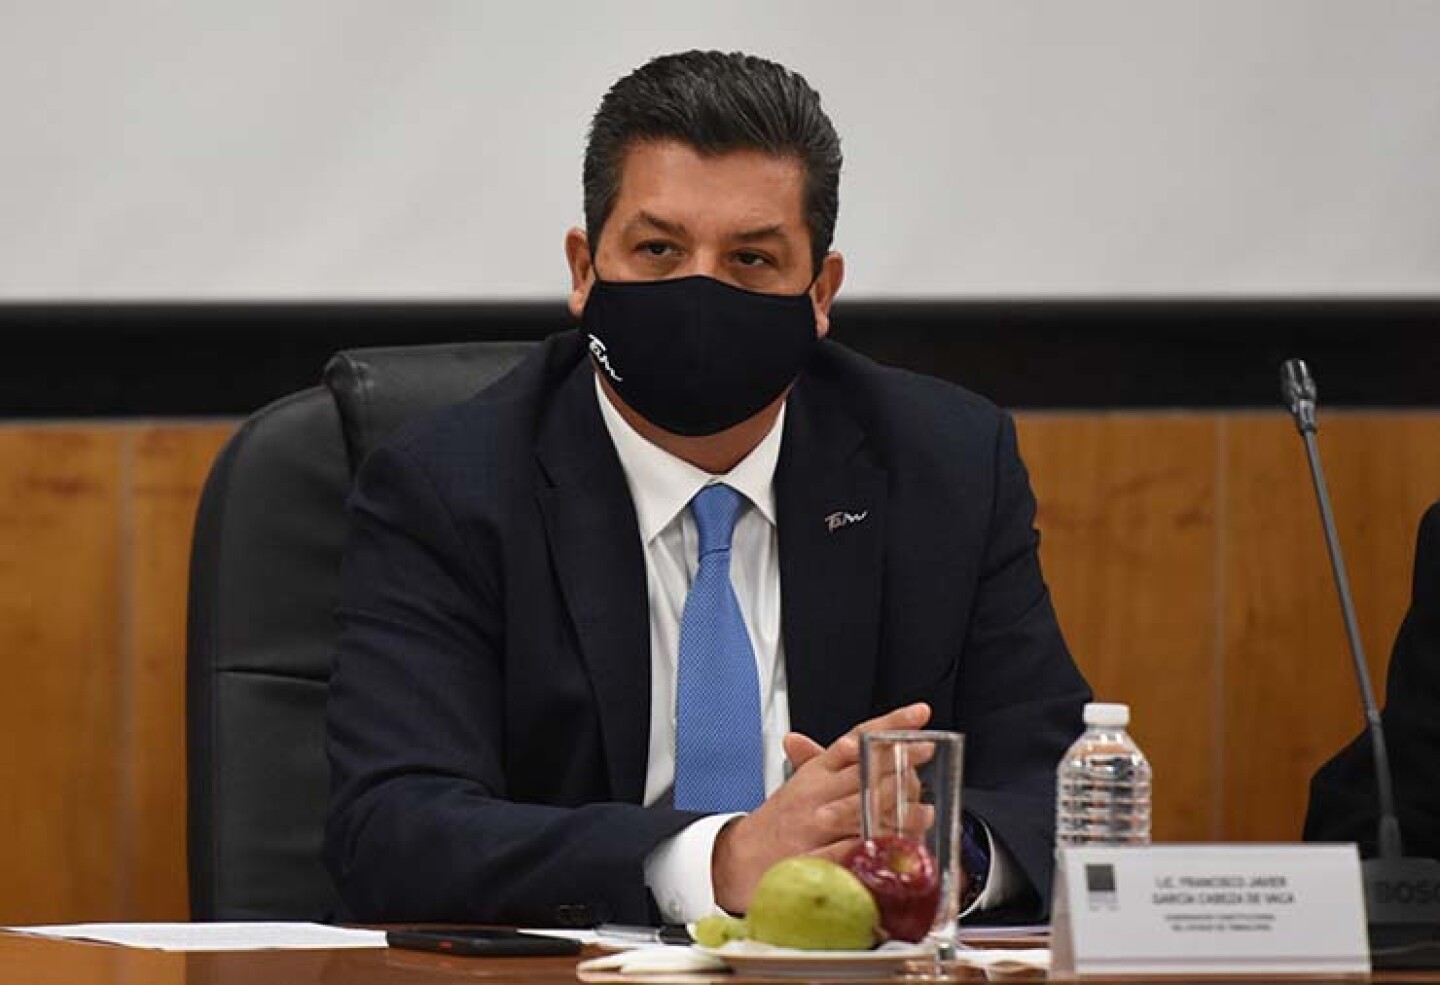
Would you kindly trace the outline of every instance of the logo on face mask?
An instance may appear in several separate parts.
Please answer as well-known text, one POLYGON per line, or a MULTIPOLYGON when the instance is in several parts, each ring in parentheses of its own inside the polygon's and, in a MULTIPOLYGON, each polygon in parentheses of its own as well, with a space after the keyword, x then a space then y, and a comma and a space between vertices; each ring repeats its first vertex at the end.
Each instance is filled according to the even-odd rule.
POLYGON ((618 375, 610 363, 607 350, 605 344, 594 335, 589 334, 589 350, 596 361, 613 381, 618 383, 623 381, 622 377, 618 375))

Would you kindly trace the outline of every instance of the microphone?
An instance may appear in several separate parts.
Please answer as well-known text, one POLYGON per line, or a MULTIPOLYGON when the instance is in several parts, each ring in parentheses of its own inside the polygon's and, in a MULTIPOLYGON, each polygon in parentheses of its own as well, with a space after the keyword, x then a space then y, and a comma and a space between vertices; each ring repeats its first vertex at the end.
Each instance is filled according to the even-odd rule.
POLYGON ((1282 364, 1281 371, 1282 394, 1301 434, 1315 434, 1318 429, 1316 414, 1317 388, 1305 362, 1300 359, 1289 359, 1282 364))
POLYGON ((1402 836, 1396 812, 1389 759, 1381 717, 1376 704, 1353 605, 1350 587, 1318 449, 1317 388, 1304 360, 1288 359, 1280 369, 1282 395, 1305 446, 1325 537, 1373 752, 1379 810, 1378 857, 1361 861, 1373 964, 1377 967, 1438 967, 1434 940, 1440 928, 1440 860, 1404 857, 1402 836))

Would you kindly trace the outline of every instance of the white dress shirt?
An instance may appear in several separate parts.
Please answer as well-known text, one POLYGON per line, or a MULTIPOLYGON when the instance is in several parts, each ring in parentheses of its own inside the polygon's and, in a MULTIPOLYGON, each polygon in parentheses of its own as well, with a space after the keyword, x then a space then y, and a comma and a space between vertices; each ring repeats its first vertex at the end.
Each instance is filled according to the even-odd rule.
MULTIPOLYGON (((783 404, 772 430, 731 472, 716 477, 668 453, 635 432, 611 404, 597 377, 594 388, 604 423, 618 455, 634 505, 645 556, 650 633, 650 724, 644 803, 649 806, 671 798, 675 764, 677 660, 683 607, 698 566, 698 532, 688 504, 707 485, 723 481, 747 500, 733 532, 730 576, 756 658, 762 717, 765 791, 768 797, 786 780, 786 763, 782 742, 790 727, 787 684, 781 630, 781 589, 773 478, 779 454, 785 414, 783 404)), ((645 878, 666 922, 683 923, 716 912, 711 875, 712 846, 721 828, 737 814, 718 814, 700 820, 655 847, 645 863, 645 878)), ((991 905, 1008 895, 1001 847, 991 838, 992 867, 987 887, 976 906, 991 905)))
POLYGON ((785 764, 782 740, 789 728, 788 696, 781 633, 780 583, 773 478, 783 431, 783 407, 771 432, 727 475, 714 476, 657 447, 631 429, 604 394, 596 378, 597 399, 623 469, 635 509, 645 556, 650 623, 651 712, 644 803, 654 804, 669 796, 675 769, 676 699, 680 629, 685 602, 698 566, 698 531, 688 503, 704 486, 723 481, 746 499, 733 533, 730 577, 748 631, 757 665, 763 731, 765 787, 767 795, 783 783, 785 764))

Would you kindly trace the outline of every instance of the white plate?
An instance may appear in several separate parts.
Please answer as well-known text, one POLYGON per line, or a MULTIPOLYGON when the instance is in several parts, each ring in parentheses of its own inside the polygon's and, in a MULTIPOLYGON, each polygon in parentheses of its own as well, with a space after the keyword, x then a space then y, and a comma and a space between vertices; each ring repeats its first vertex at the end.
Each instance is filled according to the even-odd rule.
POLYGON ((861 951, 825 951, 782 948, 751 941, 729 942, 721 948, 707 948, 696 945, 696 949, 720 959, 737 974, 781 978, 888 978, 901 971, 908 962, 929 959, 934 953, 929 945, 890 942, 877 949, 861 951))

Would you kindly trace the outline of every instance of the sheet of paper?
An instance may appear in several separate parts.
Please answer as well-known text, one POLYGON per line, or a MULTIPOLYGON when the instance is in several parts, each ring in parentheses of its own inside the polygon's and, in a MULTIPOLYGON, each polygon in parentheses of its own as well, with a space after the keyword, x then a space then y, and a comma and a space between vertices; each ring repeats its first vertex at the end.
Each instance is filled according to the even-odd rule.
POLYGON ((4 928, 12 931, 49 937, 103 942, 131 947, 176 951, 241 951, 279 949, 320 949, 385 947, 384 931, 352 929, 305 922, 214 922, 210 923, 104 923, 34 926, 15 926, 4 928))

